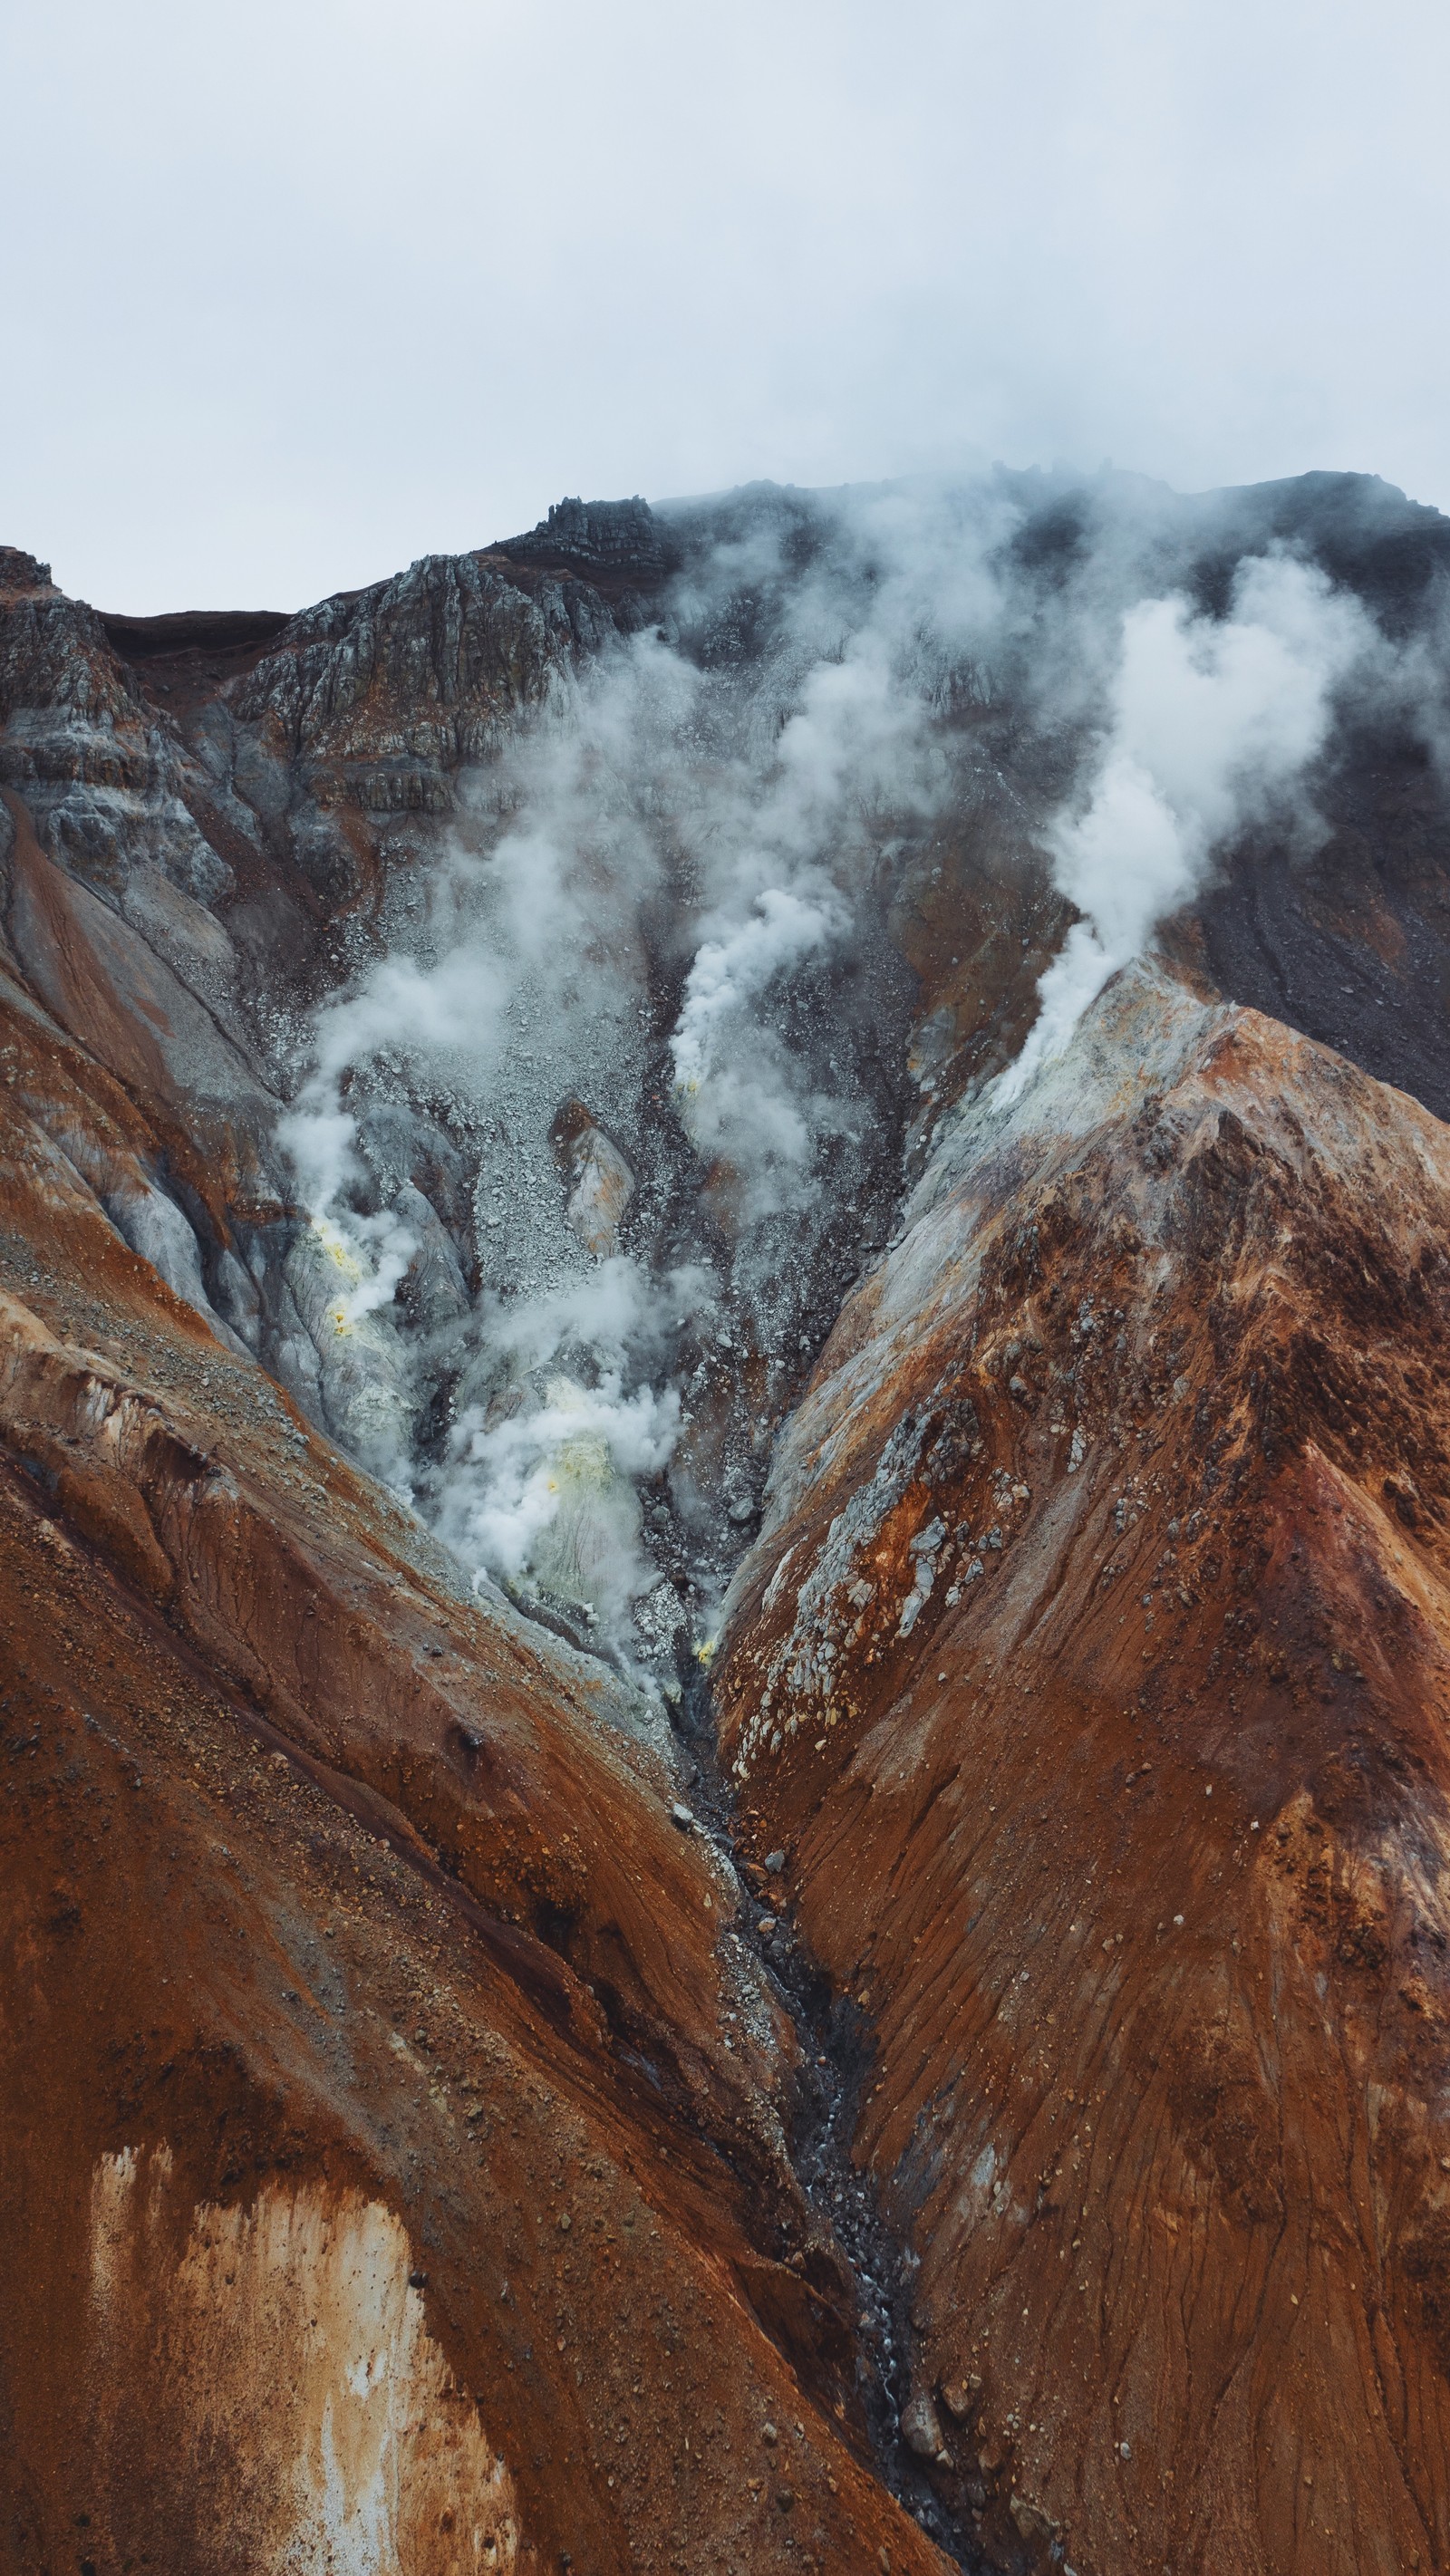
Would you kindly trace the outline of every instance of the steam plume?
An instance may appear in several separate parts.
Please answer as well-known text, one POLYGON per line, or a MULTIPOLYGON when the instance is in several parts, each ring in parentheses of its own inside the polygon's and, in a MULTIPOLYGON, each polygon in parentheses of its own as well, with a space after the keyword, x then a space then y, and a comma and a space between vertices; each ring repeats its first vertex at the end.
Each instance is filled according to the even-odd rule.
POLYGON ((1214 853, 1237 832, 1280 809, 1302 829, 1313 824, 1299 789, 1305 769, 1326 743, 1334 689, 1376 642, 1375 631, 1357 601, 1333 590, 1321 572, 1272 555, 1245 561, 1236 575, 1231 616, 1219 623, 1195 615, 1181 595, 1139 602, 1125 613, 1109 724, 1082 808, 1059 818, 1048 836, 1054 881, 1082 915, 1041 980, 1039 1016, 1020 1055, 999 1081, 995 1096, 1005 1104, 1018 1097, 1039 1066, 1062 1052, 1083 1012, 1109 977, 1142 949, 1157 925, 1204 884, 1214 853))

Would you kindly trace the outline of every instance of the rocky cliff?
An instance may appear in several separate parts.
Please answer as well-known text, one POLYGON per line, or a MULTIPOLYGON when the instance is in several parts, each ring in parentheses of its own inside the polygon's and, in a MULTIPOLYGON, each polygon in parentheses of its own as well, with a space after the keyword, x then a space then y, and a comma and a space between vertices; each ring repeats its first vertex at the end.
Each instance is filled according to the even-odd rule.
POLYGON ((1450 2136, 1444 2125, 1447 1220, 1445 523, 1368 478, 1325 477, 1191 502, 1119 480, 1000 476, 966 493, 747 491, 698 505, 560 503, 538 530, 305 610, 127 619, 66 600, 31 556, 0 550, 0 1472, 6 1977, 0 2508, 17 2570, 634 2568, 1388 2570, 1444 2563, 1450 2136), (1130 757, 1191 857, 1053 1053, 1022 1052, 1075 938, 1110 939, 1111 897, 1069 864, 1130 757), (1131 699, 1134 639, 1155 616, 1150 690, 1131 699))

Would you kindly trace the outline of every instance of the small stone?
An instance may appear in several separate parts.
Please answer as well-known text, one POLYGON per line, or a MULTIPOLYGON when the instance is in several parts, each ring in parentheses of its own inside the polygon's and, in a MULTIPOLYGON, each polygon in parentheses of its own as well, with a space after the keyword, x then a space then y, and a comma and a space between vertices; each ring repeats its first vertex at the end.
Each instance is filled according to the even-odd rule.
POLYGON ((777 1929, 777 1917, 767 1914, 759 1917, 758 1928, 762 1936, 770 1936, 777 1929))
POLYGON ((982 2384, 979 2375, 970 2374, 965 2379, 942 2383, 941 2396, 949 2413, 957 2423, 965 2422, 972 2412, 982 2384))
POLYGON ((902 2436, 913 2453, 923 2459, 935 2460, 944 2447, 942 2432, 930 2397, 923 2391, 909 2402, 901 2416, 902 2436))
POLYGON ((783 1850, 774 1850, 765 1856, 763 1866, 767 1874, 773 1876, 780 1874, 786 1866, 786 1855, 783 1850))
POLYGON ((427 2286, 428 2278, 426 2271, 420 2270, 412 2270, 408 2277, 408 2285, 415 2290, 420 2290, 427 2286))
POLYGON ((761 2437, 767 2446, 774 2446, 778 2440, 778 2431, 773 2422, 767 2421, 761 2427, 761 2437))
POLYGON ((572 2228, 572 2218, 568 2211, 560 2214, 557 2224, 560 2233, 569 2233, 572 2228))
POLYGON ((783 2513, 789 2513, 794 2507, 795 2499, 793 2491, 787 2488, 782 2488, 777 2491, 775 2500, 778 2509, 783 2513))
POLYGON ((683 1802, 674 1801, 670 1810, 671 1819, 678 1829, 685 1832, 693 1830, 696 1821, 693 1813, 683 1802))

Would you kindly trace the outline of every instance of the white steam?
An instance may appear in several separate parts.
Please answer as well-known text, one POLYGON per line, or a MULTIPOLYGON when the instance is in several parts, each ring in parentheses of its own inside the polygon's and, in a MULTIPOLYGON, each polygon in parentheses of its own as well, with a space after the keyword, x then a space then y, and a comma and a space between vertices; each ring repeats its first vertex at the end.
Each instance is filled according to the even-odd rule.
POLYGON ((1309 820, 1300 791, 1303 771, 1326 744, 1335 689, 1378 639, 1363 609, 1316 570, 1284 557, 1265 555, 1240 564, 1229 617, 1219 623, 1196 615, 1181 596, 1140 602, 1125 613, 1109 730, 1082 810, 1059 819, 1048 838, 1054 881, 1082 915, 1041 980, 1039 1016, 1020 1055, 995 1086, 1003 1104, 1018 1097, 1039 1066, 1063 1052, 1081 1016, 1108 978, 1140 952, 1158 925, 1204 884, 1215 853, 1237 832, 1283 808, 1302 826, 1309 820))
POLYGON ((809 1187, 809 1168, 817 1134, 829 1115, 829 1105, 806 1090, 776 1032, 757 1010, 774 985, 813 954, 844 935, 849 922, 841 901, 828 889, 811 899, 787 888, 770 887, 757 896, 748 918, 727 935, 704 941, 696 955, 671 1045, 677 1095, 687 1130, 706 1159, 722 1158, 745 1176, 748 1212, 757 1215, 789 1204, 809 1187))
POLYGON ((614 1255, 579 1280, 519 1307, 493 1300, 479 1318, 494 1383, 489 1398, 464 1407, 431 1484, 438 1532, 465 1562, 511 1580, 525 1577, 567 1602, 585 1605, 608 1625, 658 1578, 641 1554, 636 1479, 658 1476, 670 1460, 681 1425, 678 1389, 657 1389, 642 1372, 656 1369, 682 1319, 711 1301, 709 1277, 685 1266, 656 1284, 630 1259, 614 1255))
POLYGON ((348 995, 325 1005, 314 1024, 312 1065, 292 1108, 279 1123, 279 1140, 293 1163, 320 1256, 338 1272, 333 1324, 348 1332, 365 1316, 388 1306, 420 1247, 416 1233, 394 1210, 362 1214, 348 1204, 348 1195, 364 1177, 357 1153, 358 1118, 343 1105, 342 1084, 356 1069, 390 1050, 413 1066, 446 1053, 465 1054, 480 1071, 493 1051, 501 988, 496 959, 476 948, 462 946, 428 969, 407 955, 386 957, 368 970, 348 995))
MULTIPOLYGON (((994 606, 980 537, 964 535, 959 508, 897 496, 863 505, 804 574, 765 529, 740 558, 725 547, 679 613, 707 625, 746 574, 773 602, 769 645, 741 666, 702 670, 652 632, 606 649, 465 788, 466 819, 442 862, 389 888, 388 952, 317 1016, 306 1077, 282 1132, 312 1221, 297 1296, 321 1349, 325 1400, 372 1465, 409 1493, 468 1567, 592 1608, 616 1636, 658 1574, 643 1551, 637 1485, 671 1469, 683 1421, 682 1333, 698 1370, 701 1327, 732 1294, 800 1298, 822 1149, 862 1132, 865 1105, 835 1064, 819 1006, 804 1042, 793 1014, 850 947, 884 836, 940 812, 952 782, 937 723, 954 658, 979 649, 994 606), (637 1151, 652 1085, 707 1170, 723 1177, 712 1224, 735 1230, 736 1274, 673 1262, 661 1277, 645 1257, 594 1257, 568 1222, 549 1132, 562 1103, 573 1100, 612 1132, 615 1161, 637 1151), (417 1189, 380 1180, 366 1130, 378 1095, 403 1093, 467 1136, 483 1277, 447 1330, 406 1328, 394 1300, 428 1260, 417 1189), (452 1419, 426 1459, 406 1425, 442 1352, 455 1378, 452 1419), (363 1418, 352 1389, 367 1367, 392 1379, 395 1397, 363 1418), (656 1024, 657 995, 683 990, 673 1033, 656 1024)), ((694 1462, 682 1467, 696 1529, 701 1486, 694 1462)), ((751 1336, 769 1349, 778 1308, 751 1336)), ((722 1458, 718 1422, 705 1449, 722 1458)))
POLYGON ((697 953, 671 1044, 678 1086, 695 1096, 713 1069, 723 1028, 737 1013, 761 997, 778 974, 788 971, 841 927, 840 908, 830 901, 810 903, 795 893, 774 886, 756 897, 751 916, 728 937, 706 940, 697 953))
POLYGON ((671 1045, 677 1097, 686 1129, 704 1159, 729 1165, 740 1186, 739 1205, 747 1223, 804 1205, 813 1193, 816 1146, 828 1134, 851 1129, 851 1104, 813 1085, 781 1036, 777 996, 799 966, 847 943, 853 927, 852 899, 868 866, 874 838, 892 821, 921 820, 942 809, 951 774, 934 730, 932 696, 922 684, 924 619, 917 554, 921 530, 897 517, 889 531, 900 552, 858 630, 841 632, 840 605, 807 582, 791 607, 795 641, 824 655, 808 666, 769 757, 752 771, 738 766, 728 798, 717 791, 696 826, 696 845, 707 857, 717 897, 692 965, 671 1045))
POLYGON ((608 644, 459 789, 459 823, 445 852, 387 877, 380 959, 316 1017, 305 1078, 283 1132, 311 1218, 289 1279, 334 1427, 413 1499, 467 1567, 589 1613, 615 1644, 656 1650, 723 1577, 722 1513, 747 1522, 769 1427, 812 1328, 813 1262, 855 1212, 885 1058, 908 1017, 865 1025, 892 906, 928 881, 936 825, 1032 828, 997 703, 1037 741, 1078 739, 1108 669, 1106 717, 1078 798, 1045 835, 1055 882, 1081 915, 1041 983, 1039 1019, 996 1094, 1008 1101, 1063 1047, 1092 996, 1199 887, 1233 835, 1268 819, 1311 832, 1304 776, 1327 740, 1336 693, 1384 644, 1360 605, 1295 560, 1266 554, 1241 561, 1226 618, 1211 620, 1166 586, 1163 522, 1133 496, 1085 549, 1040 563, 1013 554, 1019 511, 986 485, 973 494, 899 491, 821 505, 811 534, 797 499, 764 500, 660 606, 661 630, 608 644), (574 1204, 580 1173, 608 1170, 608 1207, 574 1204), (423 1169, 430 1156, 451 1170, 447 1208, 423 1169))

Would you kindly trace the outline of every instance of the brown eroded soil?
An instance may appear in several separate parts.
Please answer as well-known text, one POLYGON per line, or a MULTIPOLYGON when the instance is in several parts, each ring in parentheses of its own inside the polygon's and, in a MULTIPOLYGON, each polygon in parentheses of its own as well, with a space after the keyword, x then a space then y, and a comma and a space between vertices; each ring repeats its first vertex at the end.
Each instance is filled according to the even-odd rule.
POLYGON ((1094 1012, 1105 1070, 1071 1069, 1078 1096, 948 1147, 885 1268, 849 1303, 778 1459, 765 1531, 733 1594, 718 1696, 754 1848, 783 1847, 797 1931, 850 2004, 866 2066, 854 2143, 910 2253, 902 2297, 915 2357, 906 2429, 944 2497, 1000 2565, 1047 2565, 1054 2544, 1078 2570, 1371 2574, 1442 2565, 1450 2546, 1450 2129, 1445 2122, 1450 1445, 1443 1387, 1450 1326, 1450 1147, 1438 1122, 1325 1052, 1247 1011, 1207 1008, 1150 971, 1123 978, 1094 1012))
POLYGON ((0 1059, 0 1584, 5 2088, 0 2153, 6 2307, 0 2325, 0 2555, 16 2570, 329 2566, 366 2547, 384 2569, 685 2568, 941 2564, 868 2467, 840 2264, 793 2181, 779 2128, 795 2040, 731 1931, 736 1883, 703 1837, 671 1822, 668 1782, 613 1705, 613 1677, 498 1607, 475 1605, 409 1517, 314 1434, 251 1362, 231 1354, 117 1237, 57 1136, 106 1129, 109 1152, 160 1150, 117 1084, 10 983, 0 1059))

